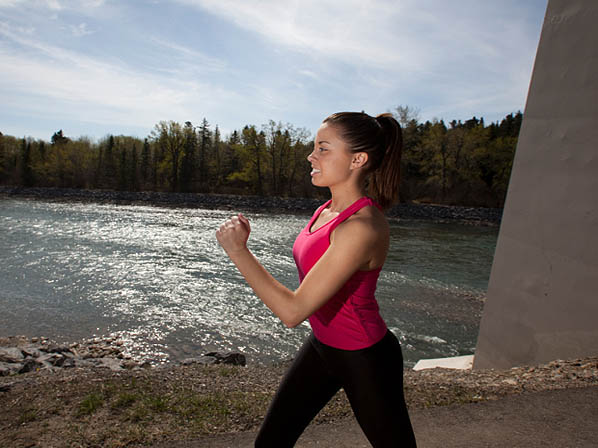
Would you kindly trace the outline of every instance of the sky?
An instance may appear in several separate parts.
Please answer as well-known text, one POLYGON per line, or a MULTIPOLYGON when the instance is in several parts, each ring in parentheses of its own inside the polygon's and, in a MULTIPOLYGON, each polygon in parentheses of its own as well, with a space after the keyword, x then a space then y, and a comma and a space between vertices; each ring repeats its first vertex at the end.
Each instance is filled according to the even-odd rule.
POLYGON ((483 116, 487 124, 524 108, 547 0, 202 0, 0 0, 0 133, 47 140, 60 128, 66 137, 99 140, 110 134, 146 138, 159 121, 191 122, 198 126, 205 117, 213 130, 216 124, 224 135, 248 125, 260 126, 272 120, 303 128, 314 134, 323 119, 335 111, 355 110, 375 115, 406 105, 417 110, 419 120, 464 120, 483 116))

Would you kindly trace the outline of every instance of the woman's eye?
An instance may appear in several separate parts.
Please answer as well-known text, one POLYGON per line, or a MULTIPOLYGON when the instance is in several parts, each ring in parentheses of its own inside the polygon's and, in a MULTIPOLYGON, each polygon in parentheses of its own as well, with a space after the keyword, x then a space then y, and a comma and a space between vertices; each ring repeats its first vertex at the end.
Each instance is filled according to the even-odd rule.
POLYGON ((321 153, 322 152, 326 151, 326 148, 319 147, 318 149, 321 153))

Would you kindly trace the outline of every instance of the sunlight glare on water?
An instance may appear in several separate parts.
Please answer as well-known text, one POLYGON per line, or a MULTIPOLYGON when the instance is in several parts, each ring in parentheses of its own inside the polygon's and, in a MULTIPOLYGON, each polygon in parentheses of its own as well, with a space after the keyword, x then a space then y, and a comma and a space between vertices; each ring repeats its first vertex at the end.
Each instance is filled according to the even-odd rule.
MULTIPOLYGON (((310 330, 307 323, 289 330, 257 299, 216 242, 215 230, 232 212, 216 210, 34 201, 18 199, 1 199, 0 204, 0 248, 4 266, 1 275, 0 302, 5 311, 0 318, 0 335, 46 336, 66 341, 89 337, 113 335, 120 337, 133 352, 157 362, 195 357, 212 350, 241 350, 252 362, 270 362, 291 357, 310 330)), ((486 289, 498 229, 407 221, 391 222, 392 233, 389 257, 380 278, 377 295, 384 318, 401 340, 407 364, 423 357, 452 356, 471 352, 475 345, 483 295, 486 289)), ((303 215, 280 215, 245 212, 251 221, 250 248, 274 277, 290 288, 299 285, 291 250, 295 237, 309 218, 303 215)))

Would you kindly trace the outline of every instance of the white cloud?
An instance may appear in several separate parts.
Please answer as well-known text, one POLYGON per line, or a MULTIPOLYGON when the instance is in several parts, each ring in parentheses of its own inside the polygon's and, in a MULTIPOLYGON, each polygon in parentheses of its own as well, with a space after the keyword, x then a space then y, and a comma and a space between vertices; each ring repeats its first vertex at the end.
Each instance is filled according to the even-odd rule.
MULTIPOLYGON (((172 76, 162 77, 92 58, 22 36, 12 31, 6 23, 0 23, 0 34, 29 51, 10 51, 0 46, 0 55, 4 66, 0 76, 0 84, 11 87, 14 106, 19 104, 18 98, 33 95, 42 98, 52 98, 61 112, 71 114, 71 118, 82 118, 77 116, 83 109, 88 115, 84 118, 88 121, 124 121, 132 125, 141 126, 164 119, 184 119, 192 115, 196 104, 208 105, 216 101, 225 101, 235 97, 235 93, 192 79, 178 79, 172 76)), ((11 101, 5 97, 4 101, 11 101)))
POLYGON ((63 9, 58 0, 48 0, 45 2, 49 9, 55 10, 59 10, 63 9))
POLYGON ((84 22, 77 25, 69 25, 70 30, 73 36, 77 37, 81 37, 87 35, 93 34, 95 31, 90 30, 85 22, 84 22))
POLYGON ((319 76, 314 72, 310 70, 304 69, 298 71, 298 73, 309 78, 311 78, 317 80, 319 79, 319 76))
POLYGON ((349 61, 364 61, 379 66, 397 65, 406 67, 409 59, 412 65, 417 58, 410 50, 407 42, 400 44, 398 48, 393 46, 391 51, 383 36, 390 35, 395 25, 395 20, 399 20, 402 8, 390 7, 388 2, 372 0, 365 2, 359 0, 331 1, 320 0, 288 1, 269 0, 265 1, 203 0, 179 0, 180 2, 201 8, 235 23, 239 27, 257 33, 274 45, 282 45, 307 54, 311 53, 315 56, 326 55, 349 61))
MULTIPOLYGON (((173 0, 206 11, 260 36, 272 47, 280 47, 311 56, 316 75, 338 71, 337 61, 351 69, 367 89, 411 88, 411 86, 429 84, 428 91, 451 87, 460 92, 471 88, 474 84, 491 91, 497 88, 511 92, 513 82, 519 91, 519 98, 526 88, 537 42, 537 35, 529 35, 529 27, 525 22, 525 5, 510 1, 507 6, 502 2, 463 1, 459 2, 403 0, 399 1, 377 0, 298 0, 290 1, 268 0, 239 1, 231 0, 173 0)), ((511 102, 518 103, 517 99, 511 97, 511 102)))
POLYGON ((0 0, 0 8, 7 7, 14 7, 18 5, 30 6, 36 9, 42 9, 59 10, 63 9, 59 1, 57 0, 33 0, 35 1, 27 0, 0 0))
POLYGON ((176 42, 160 39, 154 37, 150 40, 158 45, 173 51, 182 59, 195 66, 196 67, 201 67, 202 70, 221 71, 227 68, 227 63, 221 59, 210 57, 198 51, 183 45, 177 44, 176 42))
POLYGON ((52 11, 75 10, 85 10, 98 8, 105 5, 105 0, 0 0, 0 8, 10 8, 18 6, 25 6, 38 11, 47 9, 52 11))
POLYGON ((0 8, 11 8, 16 6, 20 3, 24 0, 0 0, 0 8))
MULTIPOLYGON (((448 3, 443 1, 419 2, 412 0, 395 1, 381 0, 300 0, 290 1, 268 0, 239 2, 235 0, 173 0, 200 8, 234 23, 241 28, 259 34, 274 46, 279 45, 307 53, 337 58, 357 64, 370 64, 375 67, 391 67, 398 69, 425 70, 437 60, 442 61, 458 52, 470 56, 482 58, 500 57, 504 42, 513 42, 510 33, 518 25, 517 14, 509 15, 510 26, 505 26, 496 14, 503 10, 500 2, 492 2, 493 7, 476 6, 472 2, 448 3)), ((512 14, 513 6, 512 2, 510 8, 512 14)))

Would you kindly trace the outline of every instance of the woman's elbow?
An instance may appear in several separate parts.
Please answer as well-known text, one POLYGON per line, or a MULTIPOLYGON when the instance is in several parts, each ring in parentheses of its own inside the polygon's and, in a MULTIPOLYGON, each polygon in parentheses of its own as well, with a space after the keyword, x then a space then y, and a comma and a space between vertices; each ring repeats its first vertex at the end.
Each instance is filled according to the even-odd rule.
POLYGON ((282 322, 286 327, 291 329, 296 327, 302 322, 300 321, 288 319, 281 319, 282 322))
POLYGON ((307 318, 303 316, 298 314, 289 314, 289 315, 282 317, 281 318, 282 323, 288 328, 294 328, 301 324, 301 323, 307 318))
POLYGON ((297 296, 296 298, 296 293, 291 292, 286 298, 285 306, 281 307, 278 312, 275 313, 286 327, 290 328, 294 328, 301 324, 307 317, 304 307, 300 306, 301 302, 297 296))

